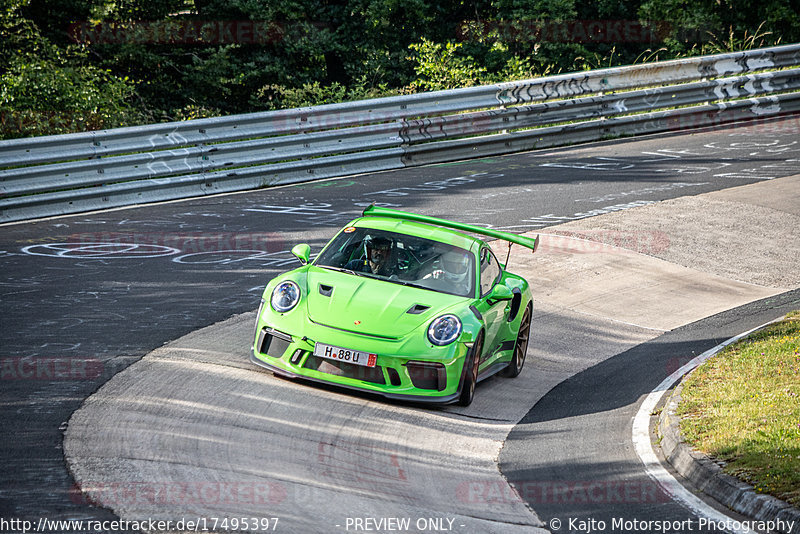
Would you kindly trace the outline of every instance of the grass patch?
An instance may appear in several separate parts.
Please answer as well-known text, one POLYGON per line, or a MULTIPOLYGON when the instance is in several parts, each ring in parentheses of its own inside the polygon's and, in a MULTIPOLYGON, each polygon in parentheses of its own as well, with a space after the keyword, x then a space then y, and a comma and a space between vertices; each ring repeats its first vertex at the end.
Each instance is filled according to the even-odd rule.
POLYGON ((696 369, 685 381, 678 413, 683 416, 680 427, 685 440, 697 449, 727 463, 725 471, 753 485, 757 492, 773 495, 795 506, 800 506, 800 312, 794 311, 784 319, 728 347, 696 369))

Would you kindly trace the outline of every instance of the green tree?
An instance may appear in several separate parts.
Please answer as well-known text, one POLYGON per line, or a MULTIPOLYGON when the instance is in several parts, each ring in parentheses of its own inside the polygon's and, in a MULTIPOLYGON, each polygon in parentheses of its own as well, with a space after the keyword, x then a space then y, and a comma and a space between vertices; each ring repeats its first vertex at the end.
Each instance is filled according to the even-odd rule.
POLYGON ((795 0, 766 0, 760 3, 731 0, 604 0, 589 2, 566 0, 8 0, 0 8, 0 51, 4 124, 16 124, 17 135, 200 117, 324 103, 533 77, 554 73, 632 63, 654 57, 659 59, 800 40, 800 21, 795 0), (605 38, 585 34, 592 22, 637 21, 655 21, 663 33, 605 38), (65 110, 82 120, 48 119, 32 129, 33 117, 58 114, 65 110))
POLYGON ((413 51, 410 58, 415 64, 415 71, 419 78, 417 83, 422 90, 435 90, 456 88, 480 84, 485 79, 486 69, 476 64, 472 56, 465 56, 458 54, 459 50, 463 45, 459 43, 448 42, 444 44, 434 43, 424 38, 421 42, 412 44, 408 47, 413 51))
POLYGON ((117 77, 110 71, 93 66, 85 49, 77 45, 57 46, 41 35, 36 25, 22 15, 23 9, 28 4, 27 0, 16 0, 14 4, 0 12, 0 24, 4 35, 12 36, 0 48, 3 70, 0 76, 0 134, 3 138, 68 132, 113 127, 140 121, 142 117, 131 104, 135 86, 129 79, 117 77))
POLYGON ((781 41, 786 43, 800 41, 800 14, 795 0, 766 0, 762 2, 753 2, 741 0, 701 0, 688 4, 683 0, 645 0, 638 11, 640 18, 666 22, 670 29, 665 41, 672 52, 677 54, 692 52, 696 53, 721 51, 725 49, 739 49, 749 46, 766 46, 781 41))

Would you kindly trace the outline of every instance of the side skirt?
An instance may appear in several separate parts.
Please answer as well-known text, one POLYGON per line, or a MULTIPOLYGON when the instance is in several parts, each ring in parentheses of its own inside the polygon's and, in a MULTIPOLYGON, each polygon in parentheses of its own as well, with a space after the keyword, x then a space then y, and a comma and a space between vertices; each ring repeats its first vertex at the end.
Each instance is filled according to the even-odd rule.
POLYGON ((480 382, 491 377, 509 366, 510 362, 495 362, 487 368, 482 371, 478 376, 477 381, 480 382))

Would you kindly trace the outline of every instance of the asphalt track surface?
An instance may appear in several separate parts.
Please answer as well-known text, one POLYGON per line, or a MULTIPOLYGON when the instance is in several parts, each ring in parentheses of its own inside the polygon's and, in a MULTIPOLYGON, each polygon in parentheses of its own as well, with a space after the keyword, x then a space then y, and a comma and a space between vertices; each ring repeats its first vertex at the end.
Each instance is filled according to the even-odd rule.
MULTIPOLYGON (((113 518, 111 512, 88 505, 74 494, 61 449, 63 422, 108 378, 160 345, 206 325, 255 308, 264 285, 274 275, 291 267, 290 245, 308 241, 316 251, 343 224, 371 202, 514 231, 526 231, 664 200, 800 173, 797 117, 751 127, 714 129, 674 135, 623 140, 329 181, 298 186, 4 226, 0 232, 3 313, 0 324, 3 363, 0 422, 5 430, 0 448, 4 468, 0 476, 0 516, 22 518, 113 518)), ((564 383, 541 400, 542 415, 528 415, 512 434, 500 462, 511 481, 528 481, 533 473, 509 458, 518 432, 537 432, 558 422, 560 395, 582 380, 592 380, 592 368, 564 383)), ((554 473, 568 459, 571 449, 548 443, 554 453, 540 479, 584 480, 615 469, 614 459, 589 465, 585 475, 554 473)), ((687 334, 686 348, 698 352, 717 339, 718 324, 711 321, 687 334)), ((564 513, 562 503, 535 502, 531 503, 544 520, 564 513)), ((739 312, 747 317, 729 323, 733 334, 759 324, 747 308, 739 312)), ((625 397, 664 377, 627 375, 630 382, 641 380, 625 397)), ((604 513, 625 512, 625 503, 595 503, 604 513)), ((635 358, 635 347, 613 359, 635 358)), ((602 411, 586 403, 583 416, 602 411)), ((606 412, 629 405, 609 403, 606 412)), ((598 365, 601 375, 611 368, 607 363, 598 365)), ((581 513, 588 517, 597 511, 590 506, 581 513)), ((680 336, 684 329, 663 335, 680 336)))
MULTIPOLYGON (((612 528, 626 522, 669 521, 686 522, 672 532, 723 532, 712 525, 701 528, 701 518, 671 499, 645 472, 630 440, 632 423, 641 400, 672 372, 695 356, 730 338, 800 307, 800 290, 795 290, 732 309, 663 334, 657 338, 624 351, 573 376, 559 384, 540 400, 509 434, 500 457, 501 470, 520 495, 526 500, 552 532, 587 532, 586 528, 607 532, 655 531, 655 528, 612 528)), ((498 497, 479 490, 475 499, 498 497)), ((725 509, 725 514, 742 521, 747 519, 725 509)), ((707 504, 717 508, 716 504, 706 499, 707 504)))

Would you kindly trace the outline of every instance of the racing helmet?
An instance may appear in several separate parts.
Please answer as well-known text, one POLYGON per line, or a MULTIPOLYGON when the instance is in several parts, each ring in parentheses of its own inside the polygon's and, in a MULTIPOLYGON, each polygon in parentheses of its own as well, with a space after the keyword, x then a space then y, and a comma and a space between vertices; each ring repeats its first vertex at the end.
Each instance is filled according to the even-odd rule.
POLYGON ((441 264, 448 280, 459 282, 465 280, 468 274, 469 258, 466 252, 460 252, 452 250, 443 254, 441 258, 441 264))
POLYGON ((386 237, 380 236, 367 235, 364 239, 365 250, 367 260, 376 263, 382 263, 388 259, 392 243, 392 241, 386 237))

